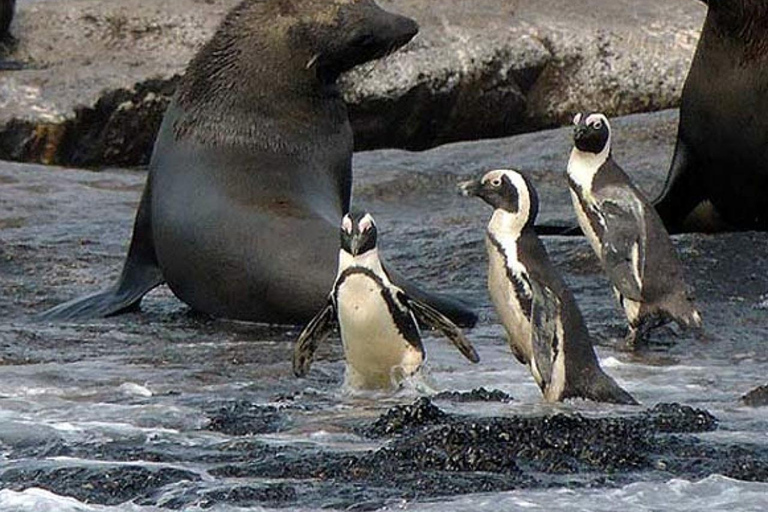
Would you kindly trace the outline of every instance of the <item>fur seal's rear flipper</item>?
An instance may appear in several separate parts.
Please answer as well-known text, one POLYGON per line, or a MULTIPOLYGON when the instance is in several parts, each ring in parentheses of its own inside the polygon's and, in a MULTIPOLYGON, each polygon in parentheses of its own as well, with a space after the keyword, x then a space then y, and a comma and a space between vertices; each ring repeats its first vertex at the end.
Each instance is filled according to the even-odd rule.
POLYGON ((385 265, 386 271, 393 283, 402 288, 405 293, 412 298, 425 303, 437 310, 447 317, 453 322, 460 327, 474 327, 477 322, 477 315, 471 310, 469 305, 460 300, 446 295, 431 293, 423 289, 411 281, 407 280, 404 276, 389 266, 385 265))
POLYGON ((150 219, 150 184, 149 180, 143 194, 134 225, 133 236, 125 263, 118 281, 108 289, 61 304, 41 314, 38 318, 43 321, 66 321, 110 316, 135 307, 146 293, 164 282, 162 275, 155 256, 150 219))

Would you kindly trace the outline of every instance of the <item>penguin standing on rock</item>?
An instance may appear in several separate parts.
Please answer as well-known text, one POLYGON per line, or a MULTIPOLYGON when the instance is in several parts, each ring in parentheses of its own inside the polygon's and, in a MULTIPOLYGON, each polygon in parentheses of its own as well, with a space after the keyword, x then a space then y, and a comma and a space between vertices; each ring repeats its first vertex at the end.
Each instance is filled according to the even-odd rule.
POLYGON ((684 328, 701 329, 701 318, 693 303, 684 280, 683 269, 671 240, 657 212, 613 159, 611 153, 611 129, 607 118, 601 113, 580 114, 575 115, 574 144, 567 170, 568 181, 575 211, 580 225, 613 285, 618 300, 625 313, 630 325, 627 341, 632 347, 645 339, 649 330, 672 321, 684 328))
POLYGON ((538 210, 538 198, 534 188, 522 174, 512 170, 494 170, 484 175, 480 180, 461 183, 460 188, 464 196, 477 196, 495 208, 486 232, 486 246, 489 258, 488 286, 491 299, 506 331, 511 350, 520 362, 527 365, 547 401, 552 402, 579 397, 601 402, 625 404, 638 404, 635 400, 601 369, 583 318, 572 294, 549 260, 546 250, 533 229, 538 210))
POLYGON ((422 366, 425 356, 417 320, 440 331, 451 340, 463 355, 473 363, 477 363, 479 358, 475 350, 456 325, 436 309, 407 295, 404 291, 392 283, 379 258, 377 248, 377 229, 373 217, 367 213, 349 213, 343 217, 341 228, 341 245, 336 279, 326 305, 309 323, 300 335, 296 343, 293 358, 293 369, 296 376, 303 377, 308 371, 318 344, 327 337, 334 323, 338 321, 346 362, 346 386, 361 390, 395 390, 405 378, 415 374, 422 366))

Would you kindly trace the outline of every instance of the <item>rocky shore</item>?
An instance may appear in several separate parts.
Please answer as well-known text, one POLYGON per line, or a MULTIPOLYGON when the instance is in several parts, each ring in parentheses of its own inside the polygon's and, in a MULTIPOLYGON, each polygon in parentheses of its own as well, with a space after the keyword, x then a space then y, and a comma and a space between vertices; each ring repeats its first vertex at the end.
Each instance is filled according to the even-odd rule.
MULTIPOLYGON (((422 32, 409 46, 383 60, 354 71, 343 79, 342 89, 348 102, 358 150, 388 147, 422 149, 452 141, 504 136, 567 123, 575 110, 597 108, 612 116, 676 107, 705 13, 704 5, 693 0, 606 1, 539 0, 535 2, 488 0, 478 4, 458 1, 382 0, 382 6, 408 15, 419 21, 422 32)), ((181 0, 172 2, 132 0, 20 2, 12 30, 19 40, 10 58, 25 64, 22 70, 0 72, 0 159, 86 167, 146 165, 162 114, 189 59, 212 33, 222 17, 238 0, 181 0)))

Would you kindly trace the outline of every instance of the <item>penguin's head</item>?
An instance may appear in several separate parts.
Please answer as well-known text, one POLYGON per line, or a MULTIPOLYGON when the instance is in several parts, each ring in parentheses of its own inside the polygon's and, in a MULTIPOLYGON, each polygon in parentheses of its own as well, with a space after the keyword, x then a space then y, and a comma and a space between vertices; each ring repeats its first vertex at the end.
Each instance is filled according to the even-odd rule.
POLYGON ((376 249, 377 239, 377 228, 373 218, 368 212, 353 211, 345 215, 342 220, 340 234, 340 241, 341 249, 354 257, 365 254, 372 250, 376 249))
POLYGON ((574 125, 574 142, 577 149, 584 152, 598 154, 607 149, 610 150, 611 130, 609 122, 606 116, 600 113, 577 113, 574 117, 573 121, 574 125))
POLYGON ((487 173, 479 180, 472 180, 460 183, 459 188, 464 196, 477 196, 493 207, 520 218, 524 227, 533 226, 538 213, 538 196, 529 179, 519 171, 511 170, 494 170, 487 173))

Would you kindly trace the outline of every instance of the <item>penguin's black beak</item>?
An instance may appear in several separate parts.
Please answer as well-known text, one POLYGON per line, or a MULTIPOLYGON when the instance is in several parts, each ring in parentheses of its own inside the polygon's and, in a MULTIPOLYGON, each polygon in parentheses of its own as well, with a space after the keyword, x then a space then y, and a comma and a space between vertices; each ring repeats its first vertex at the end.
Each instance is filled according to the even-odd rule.
POLYGON ((349 242, 349 251, 351 255, 355 257, 366 253, 376 248, 377 240, 377 232, 376 228, 372 226, 370 228, 362 230, 356 229, 351 235, 349 242))
POLYGON ((467 197, 474 196, 478 196, 482 188, 482 183, 478 180, 468 180, 458 184, 459 193, 463 196, 467 197))
POLYGON ((573 135, 574 141, 580 141, 587 135, 588 131, 587 127, 584 125, 576 125, 574 128, 574 133, 573 135))
POLYGON ((356 232, 352 235, 350 242, 350 251, 353 256, 357 256, 361 253, 361 249, 365 244, 366 241, 364 233, 356 232))

